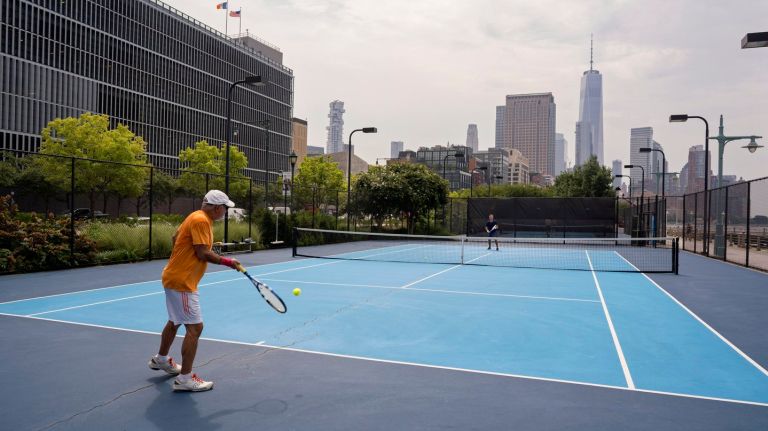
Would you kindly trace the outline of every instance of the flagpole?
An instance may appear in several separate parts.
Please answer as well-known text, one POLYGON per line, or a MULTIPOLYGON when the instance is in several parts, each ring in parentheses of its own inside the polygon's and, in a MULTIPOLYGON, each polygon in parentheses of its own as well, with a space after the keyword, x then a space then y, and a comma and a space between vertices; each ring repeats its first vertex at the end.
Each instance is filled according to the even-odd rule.
POLYGON ((240 8, 238 16, 239 22, 238 36, 239 38, 242 37, 242 18, 241 11, 242 13, 242 8, 240 8))
POLYGON ((227 36, 228 26, 228 24, 229 8, 225 9, 225 36, 227 36))

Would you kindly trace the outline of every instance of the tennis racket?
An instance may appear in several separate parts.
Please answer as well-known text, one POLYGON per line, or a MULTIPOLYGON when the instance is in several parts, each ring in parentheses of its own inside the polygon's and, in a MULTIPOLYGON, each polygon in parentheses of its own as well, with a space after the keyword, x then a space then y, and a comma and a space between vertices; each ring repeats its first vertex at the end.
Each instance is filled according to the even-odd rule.
POLYGON ((268 286, 266 284, 255 279, 248 273, 242 265, 238 265, 238 271, 242 272, 252 283, 256 288, 267 303, 279 313, 286 313, 287 307, 280 297, 268 286))

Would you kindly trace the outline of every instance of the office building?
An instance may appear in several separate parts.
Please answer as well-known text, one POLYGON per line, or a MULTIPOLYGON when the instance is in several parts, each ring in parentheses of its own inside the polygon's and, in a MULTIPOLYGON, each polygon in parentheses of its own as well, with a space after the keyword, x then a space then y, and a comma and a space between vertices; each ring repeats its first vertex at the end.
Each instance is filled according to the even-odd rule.
POLYGON ((611 170, 613 179, 612 182, 612 187, 615 189, 621 186, 622 182, 622 178, 616 178, 615 175, 622 175, 623 167, 621 160, 617 159, 612 161, 612 166, 611 170))
POLYGON ((495 148, 503 148, 504 136, 505 114, 506 108, 505 104, 501 106, 496 106, 495 131, 495 148))
POLYGON ((631 169, 630 173, 632 180, 632 187, 637 196, 640 196, 640 190, 642 189, 643 179, 644 177, 645 190, 652 190, 651 186, 653 167, 651 153, 641 153, 639 149, 645 147, 651 147, 653 142, 653 127, 631 128, 630 139, 630 164, 636 166, 642 166, 642 169, 637 167, 631 169))
POLYGON ((326 127, 327 133, 326 149, 329 154, 345 151, 343 135, 343 124, 344 126, 343 115, 345 113, 344 102, 338 100, 334 100, 329 104, 330 110, 328 115, 329 121, 329 126, 326 127))
POLYGON ((298 157, 296 166, 298 167, 307 156, 308 136, 308 124, 306 120, 293 117, 292 122, 292 149, 298 157))
POLYGON ((581 79, 579 106, 579 119, 576 125, 575 162, 577 166, 584 164, 592 155, 596 156, 599 164, 603 166, 603 120, 602 75, 593 68, 592 44, 590 50, 590 69, 584 72, 581 79))
POLYGON ((325 151, 324 147, 320 146, 312 146, 308 145, 307 148, 307 156, 311 156, 324 155, 325 151))
POLYGON ((402 141, 391 141, 390 148, 390 157, 391 159, 395 159, 399 157, 400 152, 404 151, 404 142, 402 141))
POLYGON ((446 147, 438 145, 430 148, 420 147, 416 153, 416 163, 424 164, 443 178, 449 181, 449 188, 451 191, 470 187, 471 176, 468 170, 468 161, 474 157, 471 148, 464 146, 454 146, 446 147), (459 152, 464 155, 458 157, 454 156, 459 152))
POLYGON ((555 169, 555 135, 556 107, 552 93, 537 93, 533 94, 510 95, 506 96, 503 148, 519 150, 530 162, 530 170, 546 176, 553 176, 555 169))
MULTIPOLYGON (((703 145, 697 145, 689 148, 687 168, 687 178, 685 186, 686 193, 694 193, 704 190, 705 166, 705 155, 706 153, 703 145)), ((710 168, 709 176, 712 176, 710 168)), ((711 167, 711 159, 709 165, 711 167)))
POLYGON ((469 124, 467 129, 466 146, 470 148, 475 152, 478 151, 478 144, 479 146, 478 137, 478 130, 476 124, 469 124))
POLYGON ((106 2, 82 1, 3 1, 0 43, 0 148, 33 151, 39 150, 41 130, 54 118, 76 117, 87 112, 109 115, 112 127, 122 123, 146 142, 149 162, 161 168, 180 168, 178 153, 202 140, 216 146, 224 144, 227 97, 231 84, 248 76, 260 75, 266 86, 238 85, 232 93, 232 111, 233 143, 247 156, 248 164, 245 174, 262 181, 265 175, 265 129, 269 134, 271 172, 290 170, 288 158, 291 148, 294 73, 277 60, 279 50, 247 35, 235 40, 157 0, 134 0, 106 2), (270 49, 271 58, 256 48, 270 49), (269 128, 254 123, 269 120, 269 128))
POLYGON ((567 141, 562 133, 555 133, 555 168, 554 175, 556 176, 565 171, 567 164, 567 141))

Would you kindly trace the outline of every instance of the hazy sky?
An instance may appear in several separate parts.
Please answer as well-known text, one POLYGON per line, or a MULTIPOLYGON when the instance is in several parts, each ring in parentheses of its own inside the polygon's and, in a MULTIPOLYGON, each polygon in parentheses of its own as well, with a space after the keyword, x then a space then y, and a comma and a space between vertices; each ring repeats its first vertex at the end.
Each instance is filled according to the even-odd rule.
MULTIPOLYGON (((686 160, 689 146, 703 144, 704 126, 699 120, 668 124, 669 113, 685 113, 707 117, 713 136, 717 133, 719 114, 725 115, 725 135, 766 135, 761 144, 768 146, 768 48, 741 50, 739 41, 746 33, 768 31, 768 0, 524 0, 459 2, 440 0, 232 0, 230 9, 242 8, 242 28, 279 47, 295 76, 294 116, 309 120, 309 145, 325 146, 329 104, 334 99, 345 101, 345 139, 353 128, 376 126, 378 135, 355 134, 356 153, 372 163, 376 157, 389 157, 389 141, 403 140, 407 149, 448 143, 464 145, 468 123, 477 123, 481 149, 494 146, 495 106, 503 104, 507 94, 553 92, 557 106, 557 131, 568 139, 568 158, 573 161, 581 72, 589 68, 589 36, 595 34, 595 68, 603 74, 605 162, 618 158, 628 164, 630 127, 653 126, 655 140, 663 145, 672 171, 679 171, 686 160)), ((735 141, 726 147, 725 172, 749 179, 768 175, 768 148, 750 154, 740 147, 748 141, 735 141)), ((168 4, 220 30, 224 29, 224 12, 215 10, 216 1, 166 0, 168 4)), ((716 174, 717 146, 711 144, 713 169, 716 174)), ((237 32, 238 20, 229 19, 230 34, 237 32)))

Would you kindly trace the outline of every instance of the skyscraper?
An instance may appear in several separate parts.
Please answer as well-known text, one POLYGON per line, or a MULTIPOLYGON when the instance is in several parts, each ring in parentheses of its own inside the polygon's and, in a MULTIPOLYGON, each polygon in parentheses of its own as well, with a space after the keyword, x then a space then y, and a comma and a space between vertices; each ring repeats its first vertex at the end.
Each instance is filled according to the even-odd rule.
POLYGON ((404 150, 404 142, 400 141, 391 141, 391 143, 390 158, 395 159, 399 158, 399 153, 404 150))
MULTIPOLYGON (((704 190, 705 166, 705 153, 703 145, 697 145, 689 148, 687 168, 686 193, 692 193, 704 190)), ((711 177, 711 169, 709 174, 711 177)))
POLYGON ((617 159, 612 161, 612 170, 611 168, 613 178, 612 185, 614 189, 621 186, 621 178, 616 178, 615 175, 621 175, 623 167, 621 159, 617 159))
MULTIPOLYGON (((642 153, 638 150, 643 147, 652 147, 653 139, 653 127, 642 127, 640 128, 632 128, 630 136, 630 164, 643 167, 643 169, 635 168, 631 168, 631 174, 633 190, 641 191, 643 180, 643 171, 645 179, 645 190, 651 189, 652 170, 653 166, 651 153, 642 153)), ((635 195, 640 197, 640 191, 635 195)))
POLYGON ((496 106, 495 136, 495 148, 503 148, 504 132, 505 116, 506 106, 496 106))
POLYGON ((603 165, 603 114, 602 91, 602 76, 599 71, 593 69, 593 52, 591 43, 590 52, 590 69, 584 72, 581 81, 579 109, 579 120, 576 124, 576 166, 585 163, 593 155, 597 156, 598 162, 603 165))
POLYGON ((474 152, 478 151, 478 130, 476 124, 469 124, 467 131, 466 146, 471 148, 474 152))
POLYGON ((556 176, 566 170, 567 139, 565 141, 564 135, 560 133, 555 133, 555 168, 554 175, 556 176))
POLYGON ((326 147, 329 154, 344 151, 343 132, 343 126, 344 122, 342 117, 345 112, 344 107, 344 102, 337 100, 335 100, 329 104, 330 110, 328 117, 330 120, 330 124, 326 128, 328 132, 326 147))
POLYGON ((530 172, 553 176, 555 169, 555 131, 556 107, 552 93, 537 93, 535 94, 507 95, 506 100, 504 122, 504 138, 502 144, 503 148, 519 150, 530 162, 530 172))

